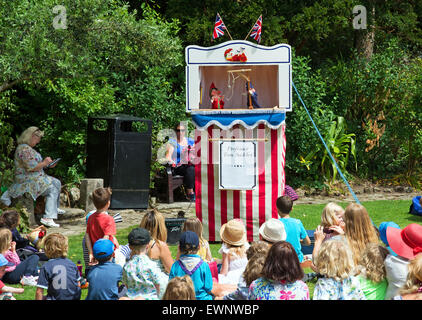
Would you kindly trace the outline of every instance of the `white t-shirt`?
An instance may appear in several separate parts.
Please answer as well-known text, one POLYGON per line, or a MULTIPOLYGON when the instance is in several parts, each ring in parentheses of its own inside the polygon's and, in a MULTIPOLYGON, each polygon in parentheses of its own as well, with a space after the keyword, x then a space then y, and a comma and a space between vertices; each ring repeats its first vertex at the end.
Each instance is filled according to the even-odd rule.
POLYGON ((385 260, 384 263, 386 270, 386 277, 388 281, 388 286, 385 297, 385 300, 390 300, 394 298, 394 296, 398 295, 401 287, 405 284, 407 277, 409 260, 400 256, 396 256, 389 254, 385 260))

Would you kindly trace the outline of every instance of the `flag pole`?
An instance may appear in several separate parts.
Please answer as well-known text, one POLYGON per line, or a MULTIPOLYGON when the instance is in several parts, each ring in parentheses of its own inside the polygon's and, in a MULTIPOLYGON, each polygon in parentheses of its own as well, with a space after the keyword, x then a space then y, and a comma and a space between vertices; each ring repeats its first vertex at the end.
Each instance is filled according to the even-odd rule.
POLYGON ((229 32, 227 27, 224 22, 219 13, 217 13, 225 27, 226 30, 231 40, 233 40, 229 32))
MULTIPOLYGON (((255 25, 256 24, 254 24, 248 33, 244 40, 248 40, 247 39, 253 29, 255 25)), ((258 17, 257 22, 259 19, 258 17)), ((260 16, 262 16, 261 14, 260 16)))

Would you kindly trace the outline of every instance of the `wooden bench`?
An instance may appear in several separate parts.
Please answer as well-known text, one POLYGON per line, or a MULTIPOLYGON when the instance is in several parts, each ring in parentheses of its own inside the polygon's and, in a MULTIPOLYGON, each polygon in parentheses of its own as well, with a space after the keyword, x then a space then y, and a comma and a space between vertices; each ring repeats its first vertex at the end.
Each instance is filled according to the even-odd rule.
POLYGON ((173 175, 172 169, 171 165, 165 165, 166 169, 167 179, 167 186, 166 193, 167 203, 173 203, 174 201, 174 190, 175 190, 183 185, 183 181, 184 177, 179 175, 173 175))

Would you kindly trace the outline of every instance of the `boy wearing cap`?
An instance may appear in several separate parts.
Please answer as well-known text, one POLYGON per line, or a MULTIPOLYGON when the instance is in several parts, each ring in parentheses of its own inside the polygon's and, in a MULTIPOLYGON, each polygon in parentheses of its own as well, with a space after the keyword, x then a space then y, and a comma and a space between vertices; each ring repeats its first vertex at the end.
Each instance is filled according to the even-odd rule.
MULTIPOLYGON (((24 292, 24 288, 16 288, 7 286, 0 280, 0 300, 17 300, 13 297, 13 293, 20 294, 24 292)), ((3 277, 6 271, 6 267, 14 266, 14 264, 10 262, 1 254, 0 255, 0 279, 3 277)))
POLYGON ((123 283, 127 288, 127 298, 125 297, 120 299, 153 300, 157 300, 161 299, 165 291, 168 281, 168 277, 164 275, 156 264, 148 257, 147 252, 150 240, 151 239, 149 231, 143 228, 135 228, 128 234, 128 241, 132 256, 130 260, 124 265, 123 272, 123 283))
POLYGON ((122 279, 123 268, 118 264, 112 262, 114 255, 114 245, 109 239, 98 239, 93 246, 93 254, 95 258, 99 263, 91 268, 87 276, 87 280, 89 283, 88 294, 85 300, 118 300, 118 284, 122 279))
POLYGON ((211 292, 213 288, 213 283, 211 271, 207 263, 203 261, 201 257, 197 253, 199 249, 199 239, 196 233, 192 231, 187 231, 182 233, 179 243, 179 248, 181 254, 179 260, 176 260, 171 269, 169 276, 169 280, 177 276, 181 277, 185 275, 189 275, 194 283, 196 299, 199 300, 213 300, 213 295, 211 292))

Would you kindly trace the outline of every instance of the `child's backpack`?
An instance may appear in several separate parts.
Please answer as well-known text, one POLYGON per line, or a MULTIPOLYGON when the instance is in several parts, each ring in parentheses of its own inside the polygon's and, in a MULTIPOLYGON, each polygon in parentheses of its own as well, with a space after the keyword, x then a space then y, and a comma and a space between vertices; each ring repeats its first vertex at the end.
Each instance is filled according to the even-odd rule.
POLYGON ((417 196, 412 199, 412 203, 410 207, 409 212, 411 214, 422 216, 422 215, 421 196, 417 196))

